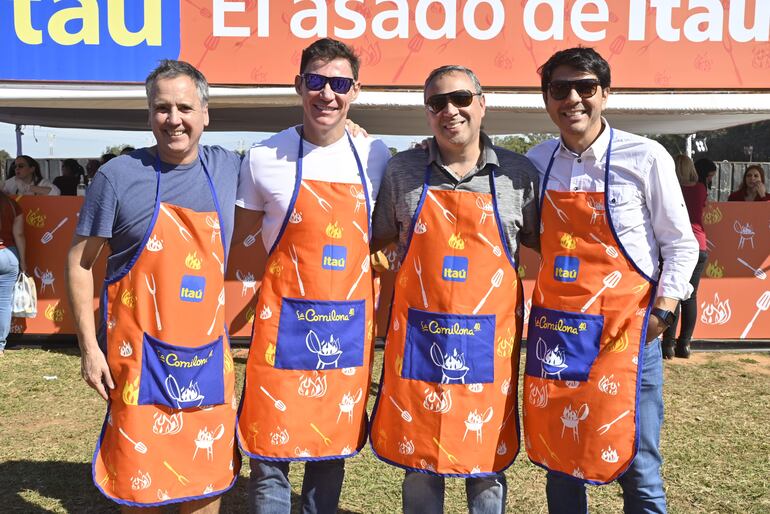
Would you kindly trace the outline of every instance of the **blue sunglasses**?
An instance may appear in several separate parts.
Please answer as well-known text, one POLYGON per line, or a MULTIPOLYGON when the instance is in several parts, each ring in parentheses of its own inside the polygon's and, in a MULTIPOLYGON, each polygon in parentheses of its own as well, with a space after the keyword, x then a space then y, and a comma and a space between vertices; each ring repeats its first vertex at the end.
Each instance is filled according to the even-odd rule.
POLYGON ((350 90, 354 83, 354 79, 345 77, 328 77, 323 75, 312 73, 302 73, 301 76, 304 81, 307 88, 312 91, 320 91, 325 88, 326 84, 329 84, 333 92, 339 94, 345 94, 350 90))

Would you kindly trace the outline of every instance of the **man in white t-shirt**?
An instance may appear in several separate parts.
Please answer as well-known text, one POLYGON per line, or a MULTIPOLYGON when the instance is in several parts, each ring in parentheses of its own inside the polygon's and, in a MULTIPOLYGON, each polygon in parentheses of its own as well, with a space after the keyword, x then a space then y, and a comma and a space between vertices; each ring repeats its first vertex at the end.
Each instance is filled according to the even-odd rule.
MULTIPOLYGON (((243 162, 239 180, 235 217, 236 235, 262 227, 262 241, 273 262, 282 262, 283 272, 265 273, 260 294, 260 303, 275 298, 273 319, 281 319, 275 335, 266 328, 263 305, 253 332, 243 399, 239 413, 238 438, 242 450, 251 457, 250 512, 263 513, 291 512, 291 487, 288 480, 289 461, 306 461, 301 501, 303 512, 336 512, 344 474, 344 457, 355 455, 365 439, 363 418, 367 394, 356 396, 357 385, 346 408, 332 393, 334 377, 355 374, 368 382, 366 359, 359 369, 329 361, 320 366, 325 350, 313 347, 310 334, 300 339, 284 331, 285 319, 295 311, 285 306, 292 302, 343 303, 333 293, 336 281, 359 274, 351 255, 368 255, 369 221, 390 152, 384 142, 360 135, 353 137, 344 130, 348 111, 360 90, 358 79, 359 61, 351 49, 339 41, 324 38, 303 50, 299 73, 295 79, 295 89, 302 99, 303 121, 253 146, 243 162), (332 245, 323 246, 323 229, 319 237, 302 235, 297 228, 304 218, 305 227, 338 210, 341 204, 350 215, 338 219, 346 234, 332 245), (359 438, 350 446, 324 431, 323 419, 331 415, 332 426, 342 427, 355 408, 359 420, 359 438), (306 373, 323 384, 307 402, 297 398, 297 373, 306 373), (300 361, 309 354, 313 361, 309 367, 304 363, 286 365, 278 361, 295 354, 300 361), (328 257, 334 264, 327 266, 326 247, 348 252, 328 257), (307 258, 324 246, 323 264, 307 258), (328 284, 328 297, 318 288, 319 283, 328 284), (272 348, 272 361, 266 358, 264 347, 272 348), (312 437, 319 441, 319 448, 312 447, 312 437), (347 268, 336 275, 330 269, 347 268), (336 191, 338 204, 329 194, 336 191), (303 426, 288 426, 301 420, 303 426)), ((353 284, 348 297, 370 277, 367 264, 353 284)), ((338 341, 339 354, 349 355, 349 340, 338 341)), ((336 221, 325 233, 338 238, 336 221)))

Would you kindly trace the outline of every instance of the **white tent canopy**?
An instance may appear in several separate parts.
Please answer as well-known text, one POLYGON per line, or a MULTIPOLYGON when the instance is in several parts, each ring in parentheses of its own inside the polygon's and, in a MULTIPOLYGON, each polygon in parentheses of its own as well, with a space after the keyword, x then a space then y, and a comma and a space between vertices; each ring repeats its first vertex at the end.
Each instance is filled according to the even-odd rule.
MULTIPOLYGON (((52 127, 147 130, 147 107, 143 85, 81 85, 0 83, 0 121, 20 125, 40 125, 52 127)), ((686 134, 722 128, 770 119, 770 92, 623 92, 610 94, 606 115, 614 127, 644 134, 686 134)), ((211 121, 209 130, 226 131, 277 131, 301 120, 300 99, 291 87, 211 87, 209 104, 211 121)), ((372 133, 398 135, 423 134, 427 132, 421 91, 392 91, 364 89, 351 109, 350 117, 372 133)), ((486 91, 487 110, 484 125, 489 134, 535 133, 554 132, 554 127, 544 110, 541 94, 537 92, 486 91)))

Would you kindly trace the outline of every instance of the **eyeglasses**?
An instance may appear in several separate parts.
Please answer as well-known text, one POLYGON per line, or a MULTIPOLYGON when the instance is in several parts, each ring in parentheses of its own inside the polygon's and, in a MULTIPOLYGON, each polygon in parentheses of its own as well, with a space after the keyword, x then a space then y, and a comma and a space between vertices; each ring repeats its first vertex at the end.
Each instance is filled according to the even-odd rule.
POLYGON ((600 83, 597 79, 582 79, 571 81, 554 81, 548 84, 548 90, 551 97, 555 100, 563 100, 568 97, 573 89, 577 92, 579 96, 583 99, 589 98, 596 94, 597 89, 600 83))
POLYGON ((481 96, 482 93, 473 93, 468 90, 457 90, 452 92, 441 94, 431 95, 425 102, 426 107, 433 113, 440 113, 447 105, 450 102, 457 107, 467 107, 472 103, 474 96, 481 96))
POLYGON ((354 79, 346 77, 328 77, 323 75, 312 73, 302 73, 301 76, 305 82, 307 88, 312 91, 320 91, 324 89, 327 83, 329 84, 333 92, 339 94, 345 94, 350 90, 354 83, 354 79))

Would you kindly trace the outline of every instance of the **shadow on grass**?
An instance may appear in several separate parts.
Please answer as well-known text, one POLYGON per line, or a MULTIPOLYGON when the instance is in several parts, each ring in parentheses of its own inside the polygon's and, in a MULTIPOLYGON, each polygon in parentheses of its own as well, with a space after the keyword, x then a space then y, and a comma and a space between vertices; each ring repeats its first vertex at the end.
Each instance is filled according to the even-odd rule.
MULTIPOLYGON (((41 514, 61 510, 70 513, 118 513, 118 506, 98 492, 91 479, 91 463, 20 461, 8 461, 0 464, 0 511, 7 513, 41 514)), ((220 513, 247 512, 248 508, 247 478, 240 476, 234 487, 223 495, 220 513)), ((292 512, 300 513, 300 497, 292 491, 292 512)), ((344 514, 355 514, 355 511, 341 509, 337 512, 344 514)), ((168 507, 166 512, 176 512, 175 507, 168 507)))

